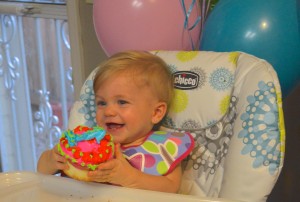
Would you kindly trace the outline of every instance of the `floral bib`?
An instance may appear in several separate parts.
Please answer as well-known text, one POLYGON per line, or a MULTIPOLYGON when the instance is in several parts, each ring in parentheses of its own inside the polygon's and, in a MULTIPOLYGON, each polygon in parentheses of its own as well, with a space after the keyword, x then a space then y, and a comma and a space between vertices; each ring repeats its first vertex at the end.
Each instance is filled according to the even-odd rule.
POLYGON ((123 146, 123 153, 125 157, 130 163, 133 166, 143 172, 154 175, 165 175, 171 172, 191 151, 194 145, 194 141, 192 137, 189 133, 170 132, 160 131, 155 131, 150 133, 146 139, 143 144, 137 146, 133 146, 125 148, 123 146))

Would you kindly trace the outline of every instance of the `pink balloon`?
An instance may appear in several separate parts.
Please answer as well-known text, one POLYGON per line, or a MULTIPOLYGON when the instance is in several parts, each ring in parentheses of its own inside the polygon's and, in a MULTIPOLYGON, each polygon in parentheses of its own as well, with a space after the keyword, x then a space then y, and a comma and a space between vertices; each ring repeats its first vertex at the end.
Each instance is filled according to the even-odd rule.
MULTIPOLYGON (((108 56, 120 51, 129 50, 192 50, 193 46, 197 49, 199 45, 200 23, 199 21, 194 28, 189 31, 184 26, 186 16, 179 0, 122 0, 118 1, 114 0, 95 0, 93 8, 93 17, 96 34, 100 44, 108 56)), ((188 24, 187 28, 191 28, 197 20, 199 13, 198 1, 196 0, 196 4, 192 7, 191 12, 187 19, 188 24)), ((187 13, 194 0, 184 0, 187 13)))

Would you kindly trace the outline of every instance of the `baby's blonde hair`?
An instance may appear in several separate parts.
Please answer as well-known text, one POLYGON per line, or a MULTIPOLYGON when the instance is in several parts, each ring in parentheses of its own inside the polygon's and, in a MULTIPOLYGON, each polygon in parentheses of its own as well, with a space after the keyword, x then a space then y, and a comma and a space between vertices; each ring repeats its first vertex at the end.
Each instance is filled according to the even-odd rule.
POLYGON ((165 102, 169 106, 172 100, 174 92, 173 91, 173 78, 172 73, 166 63, 159 57, 155 55, 148 52, 140 51, 124 51, 116 54, 112 56, 106 61, 99 66, 94 79, 93 88, 94 92, 96 93, 102 83, 113 76, 124 73, 132 76, 133 80, 137 85, 150 87, 150 88, 157 97, 159 101, 165 102))

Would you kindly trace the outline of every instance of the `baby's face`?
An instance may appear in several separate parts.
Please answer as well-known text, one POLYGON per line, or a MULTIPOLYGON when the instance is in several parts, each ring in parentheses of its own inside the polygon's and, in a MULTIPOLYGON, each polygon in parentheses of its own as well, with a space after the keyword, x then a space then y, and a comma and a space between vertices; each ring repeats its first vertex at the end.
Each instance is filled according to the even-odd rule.
POLYGON ((158 101, 149 88, 150 87, 143 87, 137 86, 130 75, 124 74, 112 78, 102 83, 98 90, 95 92, 96 96, 96 103, 97 107, 96 120, 98 125, 105 128, 108 133, 112 134, 116 143, 120 143, 127 146, 141 143, 144 138, 151 130, 153 126, 153 119, 158 101))

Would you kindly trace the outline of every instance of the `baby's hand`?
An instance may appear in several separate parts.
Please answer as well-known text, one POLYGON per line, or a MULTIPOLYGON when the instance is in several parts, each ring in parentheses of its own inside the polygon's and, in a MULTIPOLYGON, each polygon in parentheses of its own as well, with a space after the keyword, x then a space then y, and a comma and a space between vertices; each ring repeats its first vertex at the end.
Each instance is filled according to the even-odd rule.
POLYGON ((39 159, 37 168, 38 172, 46 174, 54 174, 58 172, 60 170, 64 170, 69 168, 69 166, 67 164, 67 159, 59 154, 57 146, 56 144, 52 149, 44 151, 39 159))
POLYGON ((58 170, 64 170, 69 168, 69 166, 67 164, 67 159, 59 153, 57 145, 53 147, 49 155, 50 155, 50 160, 52 160, 52 165, 54 165, 54 168, 58 170))
POLYGON ((128 161, 124 158, 122 153, 120 150, 120 144, 117 144, 115 148, 115 158, 108 161, 100 164, 97 170, 88 172, 88 176, 90 177, 91 181, 100 182, 107 182, 113 184, 129 187, 131 187, 138 172, 140 172, 140 171, 131 166, 128 161))

